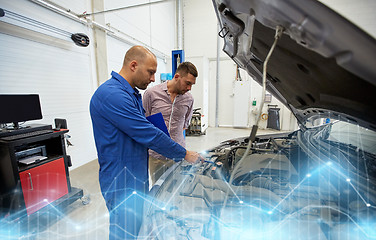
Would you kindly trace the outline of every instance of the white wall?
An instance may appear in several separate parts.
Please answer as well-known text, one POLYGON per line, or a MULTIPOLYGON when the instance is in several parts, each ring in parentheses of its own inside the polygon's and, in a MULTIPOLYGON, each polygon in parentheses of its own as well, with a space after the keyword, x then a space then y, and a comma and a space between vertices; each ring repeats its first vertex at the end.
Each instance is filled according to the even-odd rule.
POLYGON ((156 54, 158 63, 156 75, 156 81, 147 87, 150 87, 160 83, 160 73, 172 72, 167 67, 167 58, 171 56, 171 52, 174 48, 175 36, 175 1, 166 1, 145 6, 133 6, 139 4, 148 3, 149 1, 112 1, 105 1, 105 10, 130 6, 128 8, 112 12, 105 13, 105 25, 108 25, 126 34, 120 34, 118 35, 129 41, 128 43, 115 38, 111 36, 107 36, 107 48, 108 70, 108 76, 113 71, 118 72, 121 68, 124 56, 127 50, 134 44, 145 45, 156 54))
MULTIPOLYGON (((234 83, 236 76, 236 64, 221 50, 220 53, 219 76, 219 83, 216 87, 216 70, 217 44, 217 18, 211 1, 190 0, 184 2, 184 46, 186 59, 197 59, 203 56, 209 58, 208 89, 208 124, 213 127, 215 126, 216 110, 216 89, 218 86, 218 125, 225 127, 232 127, 234 122, 234 92, 234 83)), ((280 113, 281 119, 281 129, 286 130, 290 130, 295 129, 295 125, 289 123, 291 116, 290 111, 279 102, 281 109, 280 113)), ((243 75, 243 80, 251 80, 251 99, 257 98, 259 104, 261 101, 261 87, 247 75, 243 75)), ((203 95, 201 85, 196 85, 191 92, 195 98, 195 105, 201 104, 203 95), (201 100, 196 102, 196 98, 201 100)), ((248 125, 250 128, 254 123, 254 115, 251 114, 251 107, 248 111, 249 118, 248 125)), ((260 128, 266 128, 266 121, 260 123, 260 128)), ((220 49, 222 48, 224 40, 220 39, 220 49)), ((264 111, 267 112, 267 106, 264 111)))
POLYGON ((208 126, 209 105, 208 102, 209 96, 208 98, 209 90, 209 59, 204 56, 200 57, 185 57, 185 61, 189 61, 193 63, 196 67, 198 71, 198 76, 195 84, 192 88, 191 93, 194 99, 194 103, 193 108, 201 108, 200 112, 202 116, 201 119, 201 131, 205 131, 208 126))
MULTIPOLYGON (((119 72, 122 66, 124 56, 126 52, 131 46, 132 45, 127 44, 116 39, 108 35, 107 39, 107 43, 108 65, 108 79, 110 76, 111 71, 119 72)), ((171 72, 171 68, 167 70, 167 64, 166 64, 164 59, 157 57, 157 71, 155 75, 155 82, 150 84, 149 84, 148 88, 157 84, 161 83, 160 78, 160 74, 162 73, 171 72)), ((145 91, 139 91, 142 93, 145 91)))
MULTIPOLYGON (((171 56, 171 51, 174 47, 175 37, 175 1, 165 1, 145 6, 139 6, 111 12, 105 14, 106 24, 109 24, 134 38, 164 53, 168 56, 171 56)), ((105 0, 105 9, 112 9, 140 4, 150 2, 148 1, 130 0, 126 1, 122 0, 105 0)))
MULTIPOLYGON (((194 57, 205 56, 210 59, 216 57, 217 48, 216 44, 217 34, 217 20, 212 1, 208 0, 204 1, 200 0, 183 0, 184 24, 184 48, 186 57, 194 57)), ((224 54, 226 53, 221 52, 221 56, 228 56, 224 54)))
POLYGON ((216 61, 210 61, 210 77, 211 75, 210 84, 210 96, 209 103, 211 111, 209 118, 209 126, 215 126, 215 118, 216 96, 216 88, 218 88, 218 126, 231 127, 233 124, 233 83, 235 79, 236 71, 236 66, 230 58, 226 60, 221 60, 219 68, 219 83, 216 87, 216 61))
MULTIPOLYGON (((234 122, 234 115, 242 115, 240 114, 234 114, 234 93, 234 86, 236 78, 236 64, 230 59, 220 61, 219 71, 220 81, 218 86, 219 88, 219 102, 218 125, 224 127, 232 127, 234 122)), ((259 109, 262 95, 262 87, 247 74, 244 70, 240 70, 241 77, 243 81, 250 81, 250 93, 248 101, 243 103, 249 106, 248 113, 248 126, 250 127, 255 124, 256 115, 252 113, 253 108, 251 104, 252 100, 255 99, 257 103, 256 107, 259 109)), ((212 60, 210 63, 209 97, 209 126, 215 126, 215 89, 216 61, 212 60)), ((280 109, 280 120, 281 130, 292 130, 297 128, 294 117, 288 109, 279 101, 276 98, 272 97, 272 102, 268 104, 278 105, 280 109)), ((260 129, 266 129, 266 121, 261 120, 259 126, 260 129)), ((268 112, 267 102, 263 109, 263 114, 268 112)))
MULTIPOLYGON (((10 29, 25 29, 17 33, 2 28, 0 35, 0 51, 2 62, 0 66, 0 93, 36 93, 40 95, 43 119, 34 122, 53 125, 54 118, 66 118, 68 123, 70 140, 75 145, 67 148, 67 152, 72 158, 73 168, 77 167, 96 158, 94 142, 92 135, 91 124, 88 108, 89 102, 94 89, 93 79, 92 52, 92 46, 85 48, 78 47, 70 40, 70 36, 63 36, 47 31, 42 30, 3 16, 1 25, 5 26, 5 21, 16 25, 10 29)), ((72 33, 81 32, 91 35, 91 29, 67 18, 59 15, 28 1, 16 0, 12 1, 1 1, 1 8, 14 12, 67 31, 72 33)))
MULTIPOLYGON (((7 24, 0 22, 0 54, 2 58, 2 64, 0 64, 0 93, 38 93, 41 100, 43 119, 35 122, 53 125, 53 118, 66 118, 68 123, 70 139, 74 146, 67 148, 67 152, 72 156, 73 169, 97 158, 89 111, 89 102, 97 86, 95 52, 104 55, 108 66, 108 78, 112 70, 116 71, 120 70, 124 55, 131 45, 137 44, 150 46, 158 58, 157 84, 159 81, 159 73, 167 72, 164 54, 171 55, 171 51, 174 47, 175 35, 175 1, 168 1, 143 7, 138 7, 107 14, 103 17, 105 23, 126 33, 126 35, 117 34, 117 38, 106 36, 107 46, 98 48, 93 40, 93 29, 27 0, 0 0, 0 7, 72 33, 81 32, 87 34, 92 42, 87 48, 77 47, 69 37, 60 35, 5 18, 0 19, 19 26, 19 27, 4 28, 7 24), (17 33, 14 29, 21 29, 17 33), (120 42, 119 38, 125 40, 120 42)), ((91 0, 80 1, 68 0, 56 0, 52 2, 76 13, 91 12, 91 0)), ((104 2, 105 9, 108 9, 141 3, 141 1, 117 1, 109 0, 104 2)), ((101 83, 107 79, 100 79, 101 83)))
MULTIPOLYGON (((203 107, 204 100, 207 104, 208 108, 206 116, 209 126, 215 126, 215 122, 216 76, 216 64, 215 59, 217 55, 217 21, 214 9, 211 1, 190 0, 188 1, 183 1, 184 31, 184 47, 186 59, 197 59, 206 58, 208 68, 204 70, 207 77, 207 84, 208 88, 204 95, 203 85, 197 84, 192 89, 192 93, 195 99, 195 107, 203 107)), ((224 96, 229 95, 221 92, 229 90, 228 86, 226 86, 232 82, 224 81, 220 83, 219 89, 222 94, 219 94, 222 105, 220 103, 220 109, 228 109, 227 105, 232 103, 224 96)), ((220 111, 221 116, 218 118, 222 120, 222 125, 229 125, 232 120, 232 116, 224 111, 220 111)), ((220 55, 224 62, 232 65, 232 61, 221 51, 220 55)), ((198 80, 202 82, 202 73, 199 68, 199 76, 198 80)), ((223 71, 222 75, 225 80, 227 72, 227 71, 223 71)), ((221 61, 221 66, 223 65, 221 61)))

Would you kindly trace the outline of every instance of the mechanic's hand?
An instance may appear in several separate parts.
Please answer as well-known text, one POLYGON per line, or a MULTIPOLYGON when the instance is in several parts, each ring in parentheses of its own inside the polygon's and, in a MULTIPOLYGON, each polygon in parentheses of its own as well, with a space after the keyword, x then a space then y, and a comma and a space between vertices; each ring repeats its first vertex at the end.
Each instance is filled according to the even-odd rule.
POLYGON ((204 159, 199 153, 192 151, 188 151, 187 149, 186 153, 185 160, 189 162, 190 163, 195 163, 199 161, 199 159, 202 163, 204 160, 204 159))

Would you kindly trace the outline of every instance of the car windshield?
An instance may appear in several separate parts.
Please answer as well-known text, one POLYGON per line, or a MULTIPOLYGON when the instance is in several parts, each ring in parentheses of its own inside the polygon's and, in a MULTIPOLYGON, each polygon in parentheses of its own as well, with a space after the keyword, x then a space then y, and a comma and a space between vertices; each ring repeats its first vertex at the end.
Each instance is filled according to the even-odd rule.
POLYGON ((340 121, 338 121, 332 124, 328 139, 329 141, 341 143, 354 146, 358 148, 358 150, 364 151, 372 154, 376 156, 376 132, 362 127, 351 123, 340 121))

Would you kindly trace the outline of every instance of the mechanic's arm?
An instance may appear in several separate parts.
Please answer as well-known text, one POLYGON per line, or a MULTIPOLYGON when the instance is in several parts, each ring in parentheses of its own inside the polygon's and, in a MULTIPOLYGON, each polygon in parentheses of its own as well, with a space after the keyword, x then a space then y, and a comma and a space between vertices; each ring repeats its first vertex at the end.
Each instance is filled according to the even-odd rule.
POLYGON ((103 111, 111 112, 109 121, 130 137, 135 141, 171 159, 176 159, 177 161, 184 158, 189 162, 193 163, 202 158, 198 153, 185 150, 182 146, 175 142, 162 131, 147 120, 143 113, 141 113, 135 104, 133 99, 128 94, 124 94, 120 96, 110 96, 103 103, 103 111))

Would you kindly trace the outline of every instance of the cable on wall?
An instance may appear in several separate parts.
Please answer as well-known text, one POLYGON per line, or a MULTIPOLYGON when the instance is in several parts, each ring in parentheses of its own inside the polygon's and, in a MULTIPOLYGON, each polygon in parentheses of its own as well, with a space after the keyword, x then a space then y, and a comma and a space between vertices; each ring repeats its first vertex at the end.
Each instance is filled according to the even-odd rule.
POLYGON ((42 22, 36 20, 19 14, 8 10, 2 9, 0 7, 0 17, 3 18, 3 17, 8 18, 27 25, 53 33, 65 37, 69 38, 78 46, 82 47, 86 47, 88 46, 90 42, 89 38, 86 34, 82 33, 71 33, 62 29, 58 28, 42 22))

